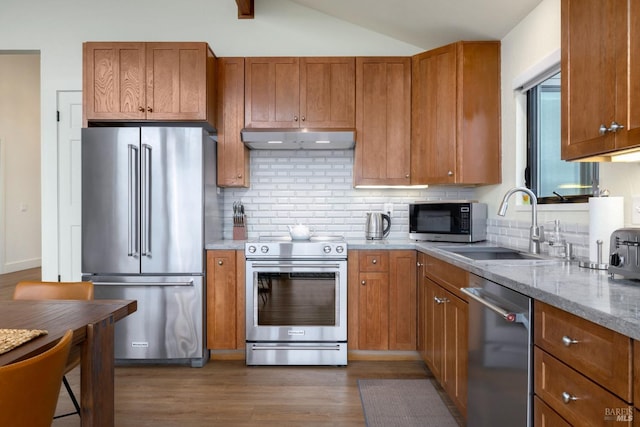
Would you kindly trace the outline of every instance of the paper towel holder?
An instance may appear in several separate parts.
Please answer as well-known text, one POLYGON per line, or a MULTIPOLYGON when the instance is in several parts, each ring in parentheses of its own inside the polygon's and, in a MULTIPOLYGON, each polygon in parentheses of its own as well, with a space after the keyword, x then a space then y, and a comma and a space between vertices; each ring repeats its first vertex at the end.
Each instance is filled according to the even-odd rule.
POLYGON ((592 269, 599 270, 607 270, 609 266, 608 263, 602 263, 602 247, 603 241, 599 239, 596 241, 597 247, 597 262, 587 261, 579 261, 579 267, 592 269))

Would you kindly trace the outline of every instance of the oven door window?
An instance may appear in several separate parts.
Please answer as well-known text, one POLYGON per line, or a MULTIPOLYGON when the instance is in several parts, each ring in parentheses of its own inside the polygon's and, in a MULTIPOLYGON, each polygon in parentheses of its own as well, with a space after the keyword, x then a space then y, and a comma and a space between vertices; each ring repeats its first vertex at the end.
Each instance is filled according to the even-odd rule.
POLYGON ((321 272, 317 273, 309 272, 260 272, 256 274, 257 286, 257 322, 259 326, 337 326, 336 310, 337 278, 337 273, 321 272))

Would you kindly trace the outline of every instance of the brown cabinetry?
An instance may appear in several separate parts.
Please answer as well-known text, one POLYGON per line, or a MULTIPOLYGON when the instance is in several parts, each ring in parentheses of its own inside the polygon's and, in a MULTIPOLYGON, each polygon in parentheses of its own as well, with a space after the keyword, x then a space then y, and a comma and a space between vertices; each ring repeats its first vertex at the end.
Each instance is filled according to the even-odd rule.
POLYGON ((534 305, 534 391, 536 396, 570 424, 578 426, 594 424, 604 424, 616 410, 629 410, 632 394, 631 339, 608 329, 546 304, 536 301, 534 305))
POLYGON ((421 253, 418 268, 421 275, 419 279, 421 288, 418 292, 420 296, 419 328, 421 335, 418 339, 424 361, 460 411, 466 417, 467 395, 468 345, 468 304, 458 288, 468 285, 469 273, 445 262, 421 253))
POLYGON ((88 42, 83 44, 83 114, 85 127, 90 122, 156 121, 161 122, 198 122, 210 129, 214 129, 215 109, 215 57, 205 42, 132 43, 128 42, 88 42))
POLYGON ((561 7, 562 82, 561 87, 562 128, 561 133, 561 159, 572 160, 596 157, 612 152, 640 146, 640 4, 631 0, 616 0, 604 2, 600 0, 562 0, 561 7))
POLYGON ((357 57, 356 62, 356 127, 357 143, 355 147, 354 185, 410 185, 411 119, 411 57, 357 57))
POLYGON ((246 58, 245 83, 245 127, 250 128, 353 128, 355 117, 355 59, 351 57, 283 57, 271 57, 265 58, 253 57, 246 58))
POLYGON ((207 348, 214 350, 226 350, 245 349, 245 260, 243 251, 227 250, 209 250, 207 254, 207 273, 206 277, 207 293, 207 348))
POLYGON ((349 251, 348 328, 348 341, 350 350, 416 350, 416 282, 415 271, 416 255, 415 251, 362 251, 349 251))
POLYGON ((458 42, 414 56, 412 61, 411 184, 494 184, 501 182, 500 107, 500 42, 458 42))
POLYGON ((244 125, 244 62, 244 58, 218 58, 217 73, 218 78, 217 87, 218 94, 217 119, 217 154, 218 158, 217 179, 217 185, 221 187, 249 187, 249 180, 250 176, 249 169, 250 162, 249 157, 249 150, 241 140, 240 133, 244 125))

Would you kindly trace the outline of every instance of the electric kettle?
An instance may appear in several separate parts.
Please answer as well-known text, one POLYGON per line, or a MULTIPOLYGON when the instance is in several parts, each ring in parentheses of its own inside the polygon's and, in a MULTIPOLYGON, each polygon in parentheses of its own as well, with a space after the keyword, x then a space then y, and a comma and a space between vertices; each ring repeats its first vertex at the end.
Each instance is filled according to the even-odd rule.
POLYGON ((365 233, 366 239, 371 240, 380 240, 388 236, 390 229, 391 223, 391 219, 389 215, 379 212, 368 212, 365 227, 365 233), (384 223, 386 220, 386 228, 384 223))

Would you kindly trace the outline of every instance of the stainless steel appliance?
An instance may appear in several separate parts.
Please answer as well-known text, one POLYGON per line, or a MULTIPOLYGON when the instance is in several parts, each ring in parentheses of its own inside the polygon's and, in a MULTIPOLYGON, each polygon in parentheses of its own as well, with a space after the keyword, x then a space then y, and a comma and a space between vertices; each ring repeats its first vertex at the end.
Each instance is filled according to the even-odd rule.
POLYGON ((480 426, 487 427, 511 425, 516 426, 532 426, 532 397, 533 393, 532 378, 532 305, 529 297, 477 276, 471 274, 470 287, 461 289, 469 297, 469 315, 468 392, 467 425, 471 427, 480 426))
POLYGON ((204 276, 205 266, 204 245, 205 239, 221 238, 221 208, 215 187, 216 171, 215 144, 201 128, 117 127, 102 127, 82 129, 82 262, 83 280, 94 281, 96 299, 134 299, 138 301, 138 310, 115 326, 115 361, 181 363, 202 366, 209 358, 204 342, 204 276))
POLYGON ((347 365, 347 244, 342 238, 314 237, 304 241, 300 240, 292 241, 288 236, 284 239, 268 238, 245 244, 246 267, 246 365, 347 365))
POLYGON ((476 242, 486 240, 487 214, 487 204, 472 201, 422 201, 409 204, 409 239, 432 241, 453 242, 476 242))
POLYGON ((388 236, 390 231, 391 223, 391 219, 389 215, 379 212, 368 212, 366 221, 365 226, 365 235, 366 239, 371 240, 380 240, 388 236))
POLYGON ((612 275, 617 274, 630 279, 640 279, 640 228, 622 228, 614 231, 611 235, 609 249, 610 250, 608 272, 612 275))

